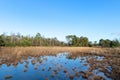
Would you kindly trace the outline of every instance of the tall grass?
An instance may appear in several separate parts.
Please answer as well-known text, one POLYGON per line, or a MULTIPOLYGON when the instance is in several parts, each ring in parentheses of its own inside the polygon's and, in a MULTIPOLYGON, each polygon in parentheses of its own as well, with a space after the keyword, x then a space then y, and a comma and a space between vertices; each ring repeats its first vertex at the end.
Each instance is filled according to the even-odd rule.
POLYGON ((103 54, 107 53, 107 54, 111 53, 112 54, 120 54, 120 48, 95 48, 91 47, 93 48, 87 47, 1 47, 0 51, 0 55, 5 54, 3 55, 7 54, 8 56, 8 54, 13 55, 11 54, 18 55, 43 55, 50 54, 54 54, 62 52, 78 53, 90 53, 103 54))

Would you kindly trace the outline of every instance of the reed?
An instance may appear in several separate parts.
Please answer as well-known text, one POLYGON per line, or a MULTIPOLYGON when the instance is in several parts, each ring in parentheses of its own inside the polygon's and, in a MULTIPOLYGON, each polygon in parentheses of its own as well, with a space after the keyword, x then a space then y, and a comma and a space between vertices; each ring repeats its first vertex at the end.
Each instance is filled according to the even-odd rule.
POLYGON ((44 55, 53 54, 53 55, 61 52, 65 52, 76 53, 95 53, 97 56, 97 54, 106 55, 106 53, 108 57, 108 55, 111 56, 110 52, 111 53, 115 55, 113 56, 118 56, 116 55, 120 54, 120 49, 118 48, 100 48, 86 47, 1 47, 0 55, 3 56, 7 55, 7 56, 12 54, 14 56, 19 56, 17 57, 22 56, 27 56, 28 55, 33 56, 37 56, 44 55))

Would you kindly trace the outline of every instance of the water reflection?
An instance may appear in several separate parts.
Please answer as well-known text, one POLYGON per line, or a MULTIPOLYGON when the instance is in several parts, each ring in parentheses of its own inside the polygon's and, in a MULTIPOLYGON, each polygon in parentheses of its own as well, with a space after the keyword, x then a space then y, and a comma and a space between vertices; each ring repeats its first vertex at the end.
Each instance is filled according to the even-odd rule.
POLYGON ((44 79, 49 80, 79 80, 84 79, 82 80, 91 79, 105 79, 110 80, 112 79, 108 77, 99 69, 97 69, 92 66, 92 64, 96 64, 91 62, 98 61, 100 61, 104 59, 104 57, 102 56, 93 56, 89 55, 75 54, 71 54, 66 52, 64 53, 60 53, 56 55, 40 56, 34 56, 18 57, 19 56, 12 57, 14 56, 10 57, 12 58, 4 56, 0 57, 0 80, 8 79, 11 80, 46 80, 44 79))

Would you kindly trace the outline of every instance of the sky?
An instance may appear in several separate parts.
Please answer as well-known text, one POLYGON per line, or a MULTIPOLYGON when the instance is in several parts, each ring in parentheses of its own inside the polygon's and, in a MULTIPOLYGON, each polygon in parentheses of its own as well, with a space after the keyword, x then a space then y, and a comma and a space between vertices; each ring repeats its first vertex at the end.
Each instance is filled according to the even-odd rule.
POLYGON ((49 38, 57 37, 58 40, 65 41, 65 36, 70 35, 84 36, 89 38, 90 41, 97 41, 102 38, 106 39, 110 39, 112 40, 118 38, 120 38, 120 0, 0 0, 0 34, 4 33, 8 34, 15 33, 20 33, 23 35, 29 35, 33 36, 34 35, 38 32, 42 35, 46 37, 51 37, 49 38))

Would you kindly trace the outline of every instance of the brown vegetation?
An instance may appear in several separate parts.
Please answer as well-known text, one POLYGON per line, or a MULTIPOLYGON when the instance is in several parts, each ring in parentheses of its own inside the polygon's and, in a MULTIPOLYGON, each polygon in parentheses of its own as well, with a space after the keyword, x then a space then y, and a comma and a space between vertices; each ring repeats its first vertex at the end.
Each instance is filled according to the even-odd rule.
POLYGON ((5 79, 9 79, 13 77, 11 75, 7 75, 6 77, 5 75, 5 79))
POLYGON ((26 56, 27 55, 29 55, 33 56, 31 55, 37 56, 42 55, 55 54, 61 52, 66 52, 77 53, 81 53, 79 52, 84 53, 91 53, 106 55, 106 54, 104 53, 108 53, 108 54, 107 55, 112 56, 110 55, 112 54, 109 55, 109 52, 110 53, 115 54, 114 56, 118 54, 120 54, 120 48, 100 48, 86 47, 1 47, 0 55, 5 54, 3 55, 7 54, 6 55, 10 54, 8 55, 14 54, 15 57, 16 55, 19 56, 23 55, 26 56))

